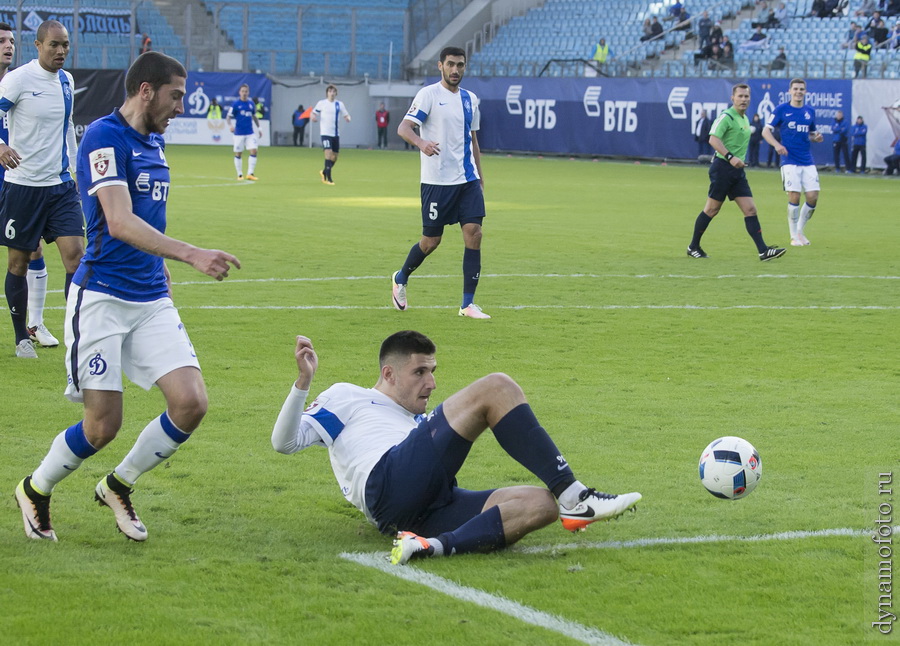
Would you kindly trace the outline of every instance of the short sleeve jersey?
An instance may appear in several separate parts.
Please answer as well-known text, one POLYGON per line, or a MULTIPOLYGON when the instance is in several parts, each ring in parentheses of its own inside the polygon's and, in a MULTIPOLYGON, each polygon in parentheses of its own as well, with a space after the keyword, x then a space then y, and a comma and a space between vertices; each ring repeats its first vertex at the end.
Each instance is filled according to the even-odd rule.
POLYGON ((111 236, 97 194, 100 189, 111 186, 123 186, 128 189, 132 203, 132 213, 163 234, 166 229, 166 207, 170 178, 162 136, 155 133, 146 136, 132 129, 116 108, 113 113, 94 122, 86 130, 82 140, 77 163, 77 179, 86 221, 87 244, 85 253, 73 280, 83 288, 108 294, 129 301, 146 302, 166 297, 168 290, 162 258, 145 252, 111 236))
MULTIPOLYGON (((751 133, 749 120, 745 114, 741 114, 732 106, 719 114, 711 127, 710 135, 715 136, 721 140, 728 151, 742 160, 745 158, 751 133)), ((715 157, 726 159, 717 152, 715 157)))
POLYGON ((345 104, 340 100, 330 101, 324 98, 316 104, 313 111, 316 115, 320 123, 320 136, 338 137, 340 120, 349 114, 345 104))
POLYGON ((423 418, 408 411, 378 390, 365 388, 347 383, 337 383, 321 393, 305 411, 301 419, 301 426, 312 427, 328 449, 332 467, 344 497, 372 520, 365 503, 365 488, 370 472, 386 452, 404 440, 423 418))
POLYGON ((420 126, 421 136, 426 140, 439 142, 441 153, 430 157, 421 152, 421 183, 437 185, 457 185, 480 179, 475 163, 472 133, 480 128, 479 102, 476 95, 462 88, 455 92, 450 91, 439 82, 420 89, 404 118, 420 126))
POLYGON ((77 149, 72 118, 73 110, 74 82, 70 73, 63 70, 52 72, 45 70, 35 59, 5 75, 0 83, 0 116, 8 115, 9 139, 3 139, 22 156, 22 161, 16 168, 7 171, 5 181, 28 186, 53 186, 72 180, 69 169, 74 164, 77 149))
POLYGON ((806 104, 800 107, 793 106, 788 102, 777 106, 770 116, 767 125, 780 128, 782 145, 787 149, 787 155, 781 157, 781 165, 792 165, 807 166, 814 165, 809 137, 810 133, 816 132, 815 115, 815 110, 806 104))
POLYGON ((255 133, 253 117, 255 113, 255 106, 253 102, 249 100, 245 101, 238 100, 231 105, 229 113, 229 117, 235 119, 235 125, 234 134, 240 136, 247 135, 251 135, 255 133))

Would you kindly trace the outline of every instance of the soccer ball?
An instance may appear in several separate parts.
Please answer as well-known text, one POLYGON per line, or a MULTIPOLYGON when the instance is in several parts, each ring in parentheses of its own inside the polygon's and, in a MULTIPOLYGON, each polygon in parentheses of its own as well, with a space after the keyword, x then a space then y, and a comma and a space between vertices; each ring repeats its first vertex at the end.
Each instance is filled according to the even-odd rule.
POLYGON ((749 442, 738 437, 726 436, 713 441, 702 452, 699 463, 699 474, 702 485, 713 495, 720 498, 736 500, 745 497, 755 489, 761 479, 762 465, 759 454, 749 442))

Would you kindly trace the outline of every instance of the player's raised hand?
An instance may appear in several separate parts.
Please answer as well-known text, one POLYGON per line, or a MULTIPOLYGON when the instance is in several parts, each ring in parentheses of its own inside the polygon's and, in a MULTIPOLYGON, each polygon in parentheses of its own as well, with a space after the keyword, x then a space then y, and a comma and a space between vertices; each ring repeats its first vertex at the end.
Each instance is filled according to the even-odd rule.
POLYGON ((296 338, 295 357, 298 368, 299 376, 295 383, 296 387, 301 390, 308 390, 318 366, 318 357, 309 338, 298 334, 296 338))
POLYGON ((190 261, 191 266, 199 271, 220 281, 227 277, 230 269, 229 263, 239 270, 241 266, 239 261, 236 257, 221 250, 198 249, 190 261))

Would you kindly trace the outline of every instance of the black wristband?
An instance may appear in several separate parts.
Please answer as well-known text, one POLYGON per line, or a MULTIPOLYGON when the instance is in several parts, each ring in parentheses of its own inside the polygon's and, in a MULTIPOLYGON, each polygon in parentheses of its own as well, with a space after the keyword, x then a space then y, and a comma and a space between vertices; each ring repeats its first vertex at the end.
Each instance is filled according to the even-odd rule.
POLYGON ((729 161, 735 156, 730 152, 726 152, 725 156, 725 160, 728 161, 729 161))

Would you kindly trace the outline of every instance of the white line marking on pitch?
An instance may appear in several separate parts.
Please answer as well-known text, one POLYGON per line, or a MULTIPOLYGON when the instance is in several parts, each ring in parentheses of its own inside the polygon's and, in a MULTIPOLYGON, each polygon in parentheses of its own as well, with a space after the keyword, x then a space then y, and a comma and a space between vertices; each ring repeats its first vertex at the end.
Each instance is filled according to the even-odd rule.
POLYGON ((423 585, 448 596, 508 615, 525 623, 551 630, 586 644, 601 646, 625 646, 631 643, 619 639, 607 633, 513 601, 481 590, 461 585, 445 578, 410 567, 391 565, 382 554, 341 553, 341 558, 369 567, 373 568, 402 579, 423 585))
MULTIPOLYGON (((499 305, 490 307, 496 310, 554 309, 559 310, 577 309, 582 310, 827 310, 899 310, 900 306, 884 306, 876 305, 866 306, 848 305, 820 306, 816 305, 804 306, 737 305, 729 306, 669 305, 522 305, 505 306, 499 305)), ((299 305, 285 306, 218 305, 192 306, 179 305, 180 310, 200 309, 215 310, 394 310, 392 306, 299 305)), ((417 306, 415 310, 451 310, 446 306, 417 306)), ((63 307, 45 308, 46 309, 64 309, 63 307)))
MULTIPOLYGON (((341 558, 374 568, 402 579, 420 584, 452 597, 503 613, 527 623, 551 630, 588 644, 611 645, 621 645, 629 643, 603 632, 477 589, 468 587, 409 566, 394 566, 389 563, 385 554, 377 552, 368 554, 356 553, 341 553, 341 558)), ((847 528, 802 531, 798 530, 751 536, 711 535, 688 537, 670 537, 648 538, 625 541, 590 542, 524 547, 512 547, 509 551, 532 554, 578 549, 624 549, 665 545, 684 545, 727 542, 754 542, 792 540, 826 537, 859 537, 872 535, 875 531, 847 528)), ((891 527, 895 533, 900 531, 899 525, 891 527)))

